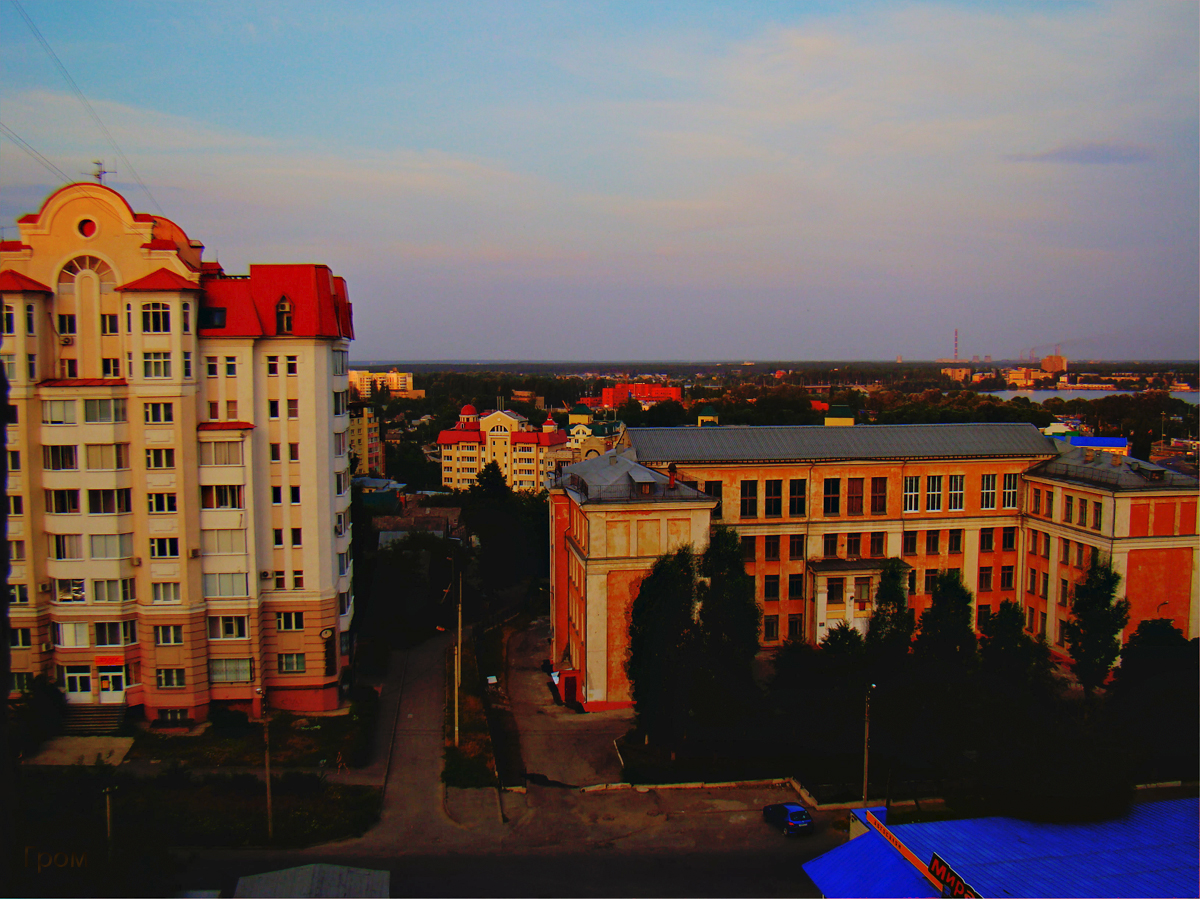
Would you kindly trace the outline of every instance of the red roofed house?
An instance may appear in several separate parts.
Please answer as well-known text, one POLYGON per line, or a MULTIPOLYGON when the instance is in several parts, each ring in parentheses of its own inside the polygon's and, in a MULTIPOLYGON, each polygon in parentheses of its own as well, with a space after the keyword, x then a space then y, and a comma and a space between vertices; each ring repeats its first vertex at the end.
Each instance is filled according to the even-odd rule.
POLYGON ((568 434, 558 429, 552 418, 548 417, 540 430, 534 429, 525 417, 513 411, 504 410, 487 412, 481 419, 474 406, 466 404, 461 411, 459 421, 454 428, 440 433, 438 439, 441 455, 444 487, 464 490, 475 483, 479 471, 490 462, 496 461, 512 490, 540 491, 547 488, 556 475, 560 461, 554 451, 568 443, 568 434))
POLYGON ((16 416, 7 432, 13 687, 24 691, 41 672, 53 677, 72 705, 140 708, 148 718, 169 724, 205 719, 214 703, 240 706, 258 716, 264 706, 300 710, 334 709, 339 705, 339 679, 349 657, 352 616, 348 452, 348 343, 354 336, 346 283, 321 264, 254 265, 247 276, 227 276, 218 263, 202 261, 203 246, 167 218, 134 212, 120 194, 101 184, 64 186, 19 222, 20 238, 0 244, 0 289, 4 305, 2 354, 16 416))

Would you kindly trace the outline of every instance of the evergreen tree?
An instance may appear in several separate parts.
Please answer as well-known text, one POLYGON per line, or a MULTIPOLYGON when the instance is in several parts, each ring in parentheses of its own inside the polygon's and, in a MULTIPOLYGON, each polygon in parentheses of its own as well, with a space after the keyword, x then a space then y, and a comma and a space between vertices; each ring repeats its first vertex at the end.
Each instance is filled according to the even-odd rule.
POLYGON ((708 581, 697 584, 699 653, 696 673, 700 681, 695 694, 700 715, 710 721, 727 722, 740 710, 744 710, 755 691, 752 674, 753 661, 758 651, 762 615, 754 594, 754 580, 746 573, 738 534, 728 527, 719 526, 713 530, 708 547, 701 560, 700 572, 708 581), (698 705, 700 697, 704 698, 703 708, 698 705))
POLYGON ((1028 699, 1032 694, 1046 697, 1054 690, 1054 667, 1049 648, 1043 637, 1033 638, 1024 631, 1024 617, 1020 606, 1015 602, 1004 600, 996 612, 981 622, 980 660, 982 673, 985 683, 996 692, 1010 693, 1015 690, 1028 699))
POLYGON ((964 670, 969 669, 974 661, 976 650, 976 638, 972 620, 972 595, 957 572, 943 571, 937 575, 933 590, 931 607, 920 618, 920 631, 914 643, 914 654, 923 661, 964 670))
POLYGON ((867 652, 879 663, 888 666, 893 665, 908 654, 915 629, 915 611, 908 607, 906 584, 906 565, 899 559, 892 558, 885 561, 875 599, 875 607, 870 620, 866 641, 867 652))
POLYGON ((863 653, 864 641, 860 631, 844 620, 828 630, 820 642, 822 649, 831 655, 855 657, 859 656, 863 653))
POLYGON ((1072 619, 1066 622, 1063 628, 1064 636, 1074 662, 1074 671, 1090 702, 1096 688, 1104 683, 1120 652, 1120 633, 1128 622, 1130 605, 1127 600, 1115 598, 1122 577, 1108 564, 1094 559, 1084 581, 1076 585, 1072 607, 1072 619))

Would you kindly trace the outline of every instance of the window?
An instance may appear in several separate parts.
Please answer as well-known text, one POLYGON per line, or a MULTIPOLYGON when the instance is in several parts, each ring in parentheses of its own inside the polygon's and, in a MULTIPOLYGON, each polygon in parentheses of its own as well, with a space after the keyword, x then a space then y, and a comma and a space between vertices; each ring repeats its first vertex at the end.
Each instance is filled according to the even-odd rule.
POLYGON ((873 477, 871 480, 871 515, 883 515, 887 513, 887 477, 873 477))
POLYGON ((920 480, 919 476, 905 476, 903 482, 903 512, 918 512, 920 499, 919 493, 920 489, 920 480))
POLYGON ((348 470, 335 472, 335 486, 336 494, 340 496, 345 495, 349 488, 349 483, 350 479, 348 470))
POLYGON ((279 419, 280 415, 280 410, 279 401, 273 399, 268 401, 268 417, 273 420, 279 419))
POLYGON ((93 580, 93 601, 98 602, 105 602, 114 603, 134 601, 136 597, 136 583, 134 578, 127 578, 123 579, 93 580))
POLYGON ((183 377, 189 379, 192 377, 192 353, 189 351, 183 351, 182 355, 183 365, 183 377))
POLYGON ((185 686, 185 670, 182 668, 160 668, 156 670, 156 684, 158 688, 181 688, 185 686))
POLYGON ((224 357, 224 361, 225 375, 228 377, 236 377, 237 373, 237 364, 236 357, 224 357))
POLYGON ((827 605, 844 605, 844 589, 845 587, 844 578, 838 577, 830 577, 827 582, 827 605))
POLYGON ((245 572, 230 572, 226 573, 207 573, 202 575, 202 587, 205 597, 242 597, 248 595, 248 580, 245 572))
POLYGON ((846 537, 846 554, 848 558, 856 558, 861 557, 861 533, 849 533, 846 537))
POLYGON ((52 471, 65 470, 78 470, 77 447, 73 445, 48 445, 43 447, 43 469, 52 471))
POLYGON ((288 457, 290 462, 298 462, 300 459, 300 443, 288 443, 288 457))
POLYGON ((210 681, 214 683, 229 683, 248 682, 252 680, 252 667, 250 659, 211 659, 210 664, 210 681))
POLYGON ((31 647, 31 628, 10 628, 10 648, 27 648, 31 647))
POLYGON ((78 377, 78 361, 74 358, 66 358, 60 359, 59 366, 59 377, 63 379, 73 379, 78 377))
MULTIPOLYGON (((339 592, 338 596, 339 602, 339 615, 344 615, 349 611, 350 605, 350 596, 349 592, 339 592)), ((343 649, 343 653, 348 652, 348 649, 343 649)), ((343 632, 343 637, 346 637, 345 632, 343 632)))
POLYGON ((789 515, 793 517, 804 517, 806 514, 806 501, 807 479, 791 479, 789 482, 789 515))
POLYGON ((21 470, 21 465, 20 452, 15 450, 8 450, 8 470, 11 472, 17 472, 21 470))
POLYGON ((1027 589, 1029 593, 1035 595, 1037 594, 1038 574, 1037 569, 1030 568, 1028 571, 1028 585, 1027 589))
POLYGON ((60 313, 57 317, 58 325, 58 331, 60 335, 72 335, 76 334, 76 316, 73 314, 64 314, 60 313))
POLYGON ((57 534, 50 536, 50 548, 51 558, 58 560, 77 560, 83 558, 82 547, 82 536, 77 534, 57 534))
POLYGON ((1100 500, 1094 500, 1092 506, 1092 528, 1096 530, 1100 530, 1102 526, 1102 506, 1100 500))
POLYGON ((1002 499, 1004 508, 1009 509, 1013 509, 1017 508, 1018 489, 1018 475, 1015 473, 1008 473, 1003 475, 1003 494, 1002 499))
POLYGON ((276 334, 290 334, 293 329, 293 306, 286 298, 282 298, 276 306, 276 334))
POLYGON ((279 653, 277 657, 278 673, 304 673, 306 669, 305 658, 304 653, 279 653))
POLYGON ((182 645, 184 642, 183 627, 180 625, 158 625, 153 627, 154 635, 154 642, 156 646, 173 645, 182 645))
POLYGON ((157 603, 176 603, 180 602, 180 584, 176 582, 152 583, 152 602, 157 603))
POLYGON ((1031 510, 1032 514, 1041 514, 1041 500, 1042 492, 1040 488, 1032 488, 1031 510))
POLYGON ((979 569, 978 586, 978 592, 991 592, 992 588, 993 571, 993 567, 982 567, 979 569))
POLYGON ((1026 611, 1027 617, 1026 629, 1031 632, 1033 631, 1036 617, 1036 610, 1032 607, 1027 607, 1026 611))
POLYGON ((16 333, 15 328, 15 310, 12 305, 4 304, 3 327, 3 334, 12 335, 16 333))
POLYGON ((926 546, 925 550, 926 554, 935 555, 939 553, 939 544, 940 532, 932 530, 926 532, 926 546))
POLYGON ((836 558, 838 554, 838 534, 825 534, 823 537, 823 556, 826 558, 836 558))
POLYGON ((6 495, 6 514, 9 516, 18 516, 23 514, 23 497, 19 495, 6 495))
POLYGON ((56 602, 65 603, 85 602, 87 597, 85 580, 74 578, 60 579, 54 579, 54 597, 56 602))
POLYGON ((286 573, 280 569, 273 572, 274 580, 274 588, 280 590, 286 589, 286 573))
POLYGON ((869 608, 871 601, 871 591, 872 579, 869 577, 856 577, 854 580, 854 599, 857 610, 864 611, 869 608))
POLYGON ((291 528, 291 546, 296 547, 302 546, 302 528, 291 528))
POLYGON ((1076 543, 1076 567, 1083 568, 1084 567, 1085 548, 1084 544, 1076 543))
POLYGON ((206 466, 231 465, 241 465, 243 462, 242 445, 241 441, 219 441, 215 442, 204 442, 199 445, 200 464, 206 466))
POLYGON ((804 575, 794 573, 788 575, 788 598, 791 600, 799 600, 803 599, 804 591, 804 575))
POLYGON ((917 545, 918 533, 915 531, 905 531, 903 534, 902 551, 904 555, 915 555, 917 552, 917 545))
POLYGON ((963 531, 960 529, 952 529, 948 531, 948 552, 951 554, 961 554, 963 551, 963 531))
POLYGON ((148 379, 171 378, 171 352, 145 352, 142 354, 143 360, 143 377, 148 379))
POLYGON ((830 517, 840 515, 840 478, 826 478, 824 481, 823 492, 823 514, 830 517))
POLYGON ((1042 572, 1041 577, 1041 591, 1040 595, 1045 598, 1048 598, 1049 594, 1049 574, 1046 572, 1042 572))
POLYGON ((1055 495, 1052 489, 1046 489, 1045 502, 1045 513, 1048 518, 1053 518, 1054 512, 1054 503, 1055 495))
POLYGON ((800 614, 789 614, 787 617, 787 623, 788 629, 786 639, 796 641, 803 639, 803 616, 800 614))
POLYGON ((36 333, 35 322, 35 306, 32 304, 26 304, 25 308, 26 324, 26 335, 32 335, 36 333))
POLYGON ((236 400, 226 400, 226 420, 236 421, 238 417, 238 405, 236 400))
POLYGON ((332 374, 338 376, 343 376, 347 374, 348 370, 348 359, 349 355, 348 351, 342 350, 335 350, 331 352, 332 360, 332 374))
POLYGON ((202 329, 222 329, 226 327, 227 319, 227 309, 224 307, 202 306, 198 309, 198 327, 202 329))
POLYGON ((1066 523, 1073 523, 1074 513, 1074 497, 1068 495, 1064 497, 1063 521, 1066 523))
POLYGON ((244 509, 243 490, 242 485, 203 485, 201 489, 201 505, 203 509, 244 509))
POLYGON ((782 517, 782 480, 766 480, 764 484, 764 515, 769 518, 782 517))
POLYGON ((1070 564, 1070 553, 1071 541, 1067 539, 1060 539, 1060 563, 1068 565, 1070 564))
POLYGON ((300 504, 301 500, 301 489, 299 485, 291 485, 289 489, 290 495, 290 504, 300 504))
POLYGON ((169 423, 173 422, 173 403, 167 402, 149 402, 144 404, 144 422, 148 424, 169 423))
POLYGON ((335 526, 334 524, 335 536, 342 537, 347 533, 349 526, 349 517, 347 513, 343 512, 339 512, 335 514, 335 526))
POLYGON ((1044 558, 1049 559, 1051 546, 1051 535, 1048 533, 1043 533, 1041 540, 1041 553, 1044 558))
POLYGON ((175 466, 174 448, 156 448, 146 450, 146 467, 149 469, 173 469, 175 466))
POLYGON ((283 529, 279 528, 275 528, 273 531, 273 546, 277 548, 283 547, 283 529))
POLYGON ((1086 527, 1088 520, 1088 500, 1084 498, 1079 498, 1079 522, 1080 527, 1086 527))
POLYGON ((25 693, 31 693, 33 684, 33 673, 28 671, 24 672, 15 671, 11 673, 12 679, 12 690, 16 692, 25 693))
POLYGON ((174 537, 165 538, 150 538, 150 558, 178 558, 179 554, 178 538, 174 537))
POLYGON ((267 368, 267 372, 268 376, 278 376, 278 356, 266 356, 267 368))
POLYGON ((1036 555, 1038 550, 1039 535, 1036 530, 1030 530, 1029 555, 1036 555))
POLYGON ((764 538, 764 561, 780 561, 780 535, 766 535, 764 538))
POLYGON ((757 517, 757 499, 758 485, 757 481, 747 480, 741 481, 741 493, 740 516, 743 518, 750 518, 757 517))
POLYGON ((298 357, 293 355, 286 356, 286 375, 298 375, 298 357))
POLYGON ((206 377, 216 378, 219 373, 219 359, 215 356, 206 356, 205 361, 206 377))
POLYGON ((979 605, 977 608, 977 627, 982 630, 984 626, 991 618, 992 610, 990 605, 979 605))
POLYGON ((283 490, 282 486, 276 485, 271 487, 272 500, 272 504, 277 505, 282 504, 282 496, 283 490))
POLYGON ((36 354, 26 354, 27 372, 27 377, 32 381, 37 381, 37 373, 36 354))
POLYGON ((182 318, 182 333, 186 334, 190 332, 190 303, 183 303, 181 308, 182 318))
POLYGON ((112 489, 88 490, 88 514, 126 514, 132 511, 131 489, 127 488, 112 489))
POLYGON ((984 528, 980 530, 980 553, 994 552, 994 529, 990 528, 984 528))
POLYGON ((926 511, 933 512, 941 511, 942 507, 942 476, 938 475, 929 475, 927 479, 926 502, 926 511))
POLYGON ((297 398, 287 399, 287 410, 289 419, 298 419, 299 415, 299 401, 297 398))
POLYGON ((935 588, 938 574, 937 569, 927 569, 924 573, 924 588, 923 592, 926 594, 932 594, 935 588))
POLYGON ((764 576, 764 601, 778 601, 780 597, 780 576, 773 574, 764 576))
POLYGON ((908 582, 907 591, 908 595, 915 595, 917 590, 917 571, 910 568, 908 572, 908 582))
POLYGON ((847 515, 862 515, 864 511, 864 478, 851 478, 847 480, 847 515))
POLYGON ((348 407, 349 395, 348 391, 333 392, 333 412, 334 416, 343 415, 348 412, 348 407))
POLYGON ((948 500, 947 507, 949 511, 964 511, 964 499, 965 475, 958 474, 948 476, 948 500))
POLYGON ((870 556, 878 558, 885 555, 885 542, 886 536, 885 532, 873 532, 870 536, 870 556))
POLYGON ((748 563, 754 563, 756 556, 756 538, 752 536, 744 536, 740 539, 742 554, 742 561, 748 563))
POLYGON ((799 534, 793 534, 789 536, 789 558, 793 560, 801 560, 805 558, 805 535, 799 534))
POLYGON ((1015 571, 1014 566, 1001 566, 1000 579, 1000 590, 1005 591, 1010 591, 1015 589, 1015 571))
POLYGON ((42 400, 42 423, 51 425, 76 424, 76 403, 75 400, 42 400))
POLYGON ((245 530, 241 529, 201 529, 201 550, 204 555, 239 554, 246 552, 245 530))
POLYGON ((280 447, 282 446, 278 443, 271 443, 269 446, 269 459, 273 462, 279 462, 281 458, 280 447))
POLYGON ((17 376, 17 364, 15 355, 7 354, 0 357, 0 361, 2 361, 6 378, 11 382, 16 380, 17 376))
POLYGON ((172 513, 177 511, 176 493, 150 493, 147 495, 148 503, 148 510, 150 514, 165 513, 172 513))
POLYGON ((159 302, 142 304, 142 333, 170 333, 170 310, 167 304, 159 302))
POLYGON ((1016 547, 1016 527, 1006 527, 1002 529, 1002 551, 1014 551, 1016 547))
POLYGON ((997 476, 994 474, 983 474, 981 480, 981 494, 980 507, 984 510, 994 510, 996 507, 996 482, 997 476))
POLYGON ((339 456, 346 455, 348 448, 348 433, 343 431, 334 433, 334 451, 335 455, 339 456))
POLYGON ((119 559, 132 557, 133 551, 133 533, 113 534, 90 535, 91 559, 119 559))
POLYGON ((779 615, 769 615, 764 617, 764 642, 777 642, 779 638, 779 615))
POLYGON ((85 648, 89 646, 89 629, 86 622, 54 622, 51 627, 52 639, 55 646, 67 648, 85 648))
POLYGON ((243 616, 210 616, 208 620, 208 635, 210 640, 247 639, 247 618, 243 616))
POLYGON ((118 358, 102 358, 102 378, 120 378, 120 362, 118 358))
POLYGON ((1058 599, 1058 605, 1063 606, 1068 605, 1069 589, 1069 585, 1067 579, 1060 579, 1060 585, 1058 599))

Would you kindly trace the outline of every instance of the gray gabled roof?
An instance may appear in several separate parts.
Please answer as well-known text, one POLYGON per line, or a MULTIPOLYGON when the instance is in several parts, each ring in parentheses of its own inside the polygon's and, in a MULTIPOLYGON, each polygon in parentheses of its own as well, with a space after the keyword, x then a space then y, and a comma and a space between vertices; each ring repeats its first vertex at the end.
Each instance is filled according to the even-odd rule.
POLYGON ((1185 490, 1195 492, 1198 486, 1197 478, 1168 468, 1122 455, 1118 455, 1077 447, 1064 452, 1056 458, 1034 467, 1027 473, 1060 481, 1098 486, 1114 492, 1135 491, 1185 490), (1087 459, 1090 451, 1092 458, 1087 459))
POLYGON ((848 427, 801 426, 631 428, 626 431, 638 462, 651 465, 673 462, 783 462, 819 460, 957 458, 1054 457, 1059 452, 1054 442, 1029 423, 974 423, 966 424, 869 425, 848 427))
POLYGON ((612 451, 606 454, 566 466, 554 487, 576 492, 580 502, 695 502, 699 501, 716 502, 705 494, 678 481, 672 487, 668 476, 639 464, 626 454, 612 451))

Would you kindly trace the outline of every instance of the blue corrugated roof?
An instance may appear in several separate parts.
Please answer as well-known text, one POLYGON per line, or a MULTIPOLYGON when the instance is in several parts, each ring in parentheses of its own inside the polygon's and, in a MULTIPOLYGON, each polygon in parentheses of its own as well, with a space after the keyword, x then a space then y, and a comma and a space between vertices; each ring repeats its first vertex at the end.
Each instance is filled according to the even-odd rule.
MULTIPOLYGON (((1143 897, 1200 895, 1200 802, 1194 798, 1133 805, 1125 816, 1110 821, 1066 824, 1047 824, 997 817, 892 826, 891 831, 926 864, 935 852, 982 896, 1143 897)), ((825 895, 872 897, 934 895, 904 886, 897 863, 920 875, 873 831, 803 866, 825 895)))

